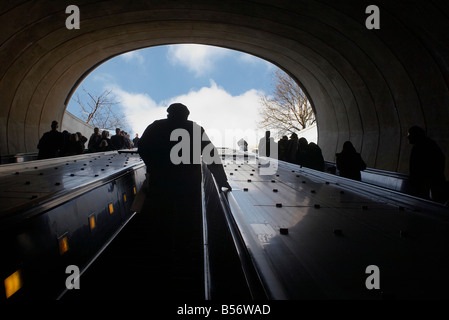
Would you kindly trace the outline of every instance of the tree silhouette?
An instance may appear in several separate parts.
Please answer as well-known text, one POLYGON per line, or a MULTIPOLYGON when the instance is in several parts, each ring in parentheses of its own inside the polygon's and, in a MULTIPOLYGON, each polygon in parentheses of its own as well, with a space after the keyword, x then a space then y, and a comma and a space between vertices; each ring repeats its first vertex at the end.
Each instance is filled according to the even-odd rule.
POLYGON ((263 119, 257 124, 260 128, 277 131, 279 136, 287 135, 289 133, 297 133, 301 130, 315 123, 315 116, 309 101, 307 97, 301 88, 294 80, 278 68, 274 73, 274 91, 272 95, 263 95, 260 100, 261 106, 260 113, 263 119))
POLYGON ((124 114, 120 110, 118 106, 120 104, 111 90, 105 90, 99 95, 89 92, 84 87, 82 89, 84 93, 82 98, 78 92, 75 97, 75 101, 81 106, 82 112, 80 116, 82 120, 91 125, 99 128, 103 130, 115 130, 115 128, 120 128, 124 129, 128 127, 124 114))

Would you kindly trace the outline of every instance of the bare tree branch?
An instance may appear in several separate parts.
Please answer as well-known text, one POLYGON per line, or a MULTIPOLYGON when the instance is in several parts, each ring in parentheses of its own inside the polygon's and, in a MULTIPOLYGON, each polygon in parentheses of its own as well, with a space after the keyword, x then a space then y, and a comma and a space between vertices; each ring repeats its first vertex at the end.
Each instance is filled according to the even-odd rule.
POLYGON ((279 69, 273 74, 274 88, 273 96, 262 96, 260 100, 261 106, 260 112, 262 119, 258 125, 261 128, 269 130, 273 129, 278 130, 278 134, 282 136, 288 133, 297 132, 315 123, 315 117, 310 104, 306 96, 298 84, 285 73, 279 69))
POLYGON ((105 90, 99 95, 94 94, 96 93, 88 92, 85 88, 81 88, 85 94, 82 97, 77 93, 74 100, 78 103, 82 110, 81 119, 87 123, 104 130, 113 130, 118 127, 123 128, 129 127, 123 114, 118 107, 119 103, 111 90, 105 90))

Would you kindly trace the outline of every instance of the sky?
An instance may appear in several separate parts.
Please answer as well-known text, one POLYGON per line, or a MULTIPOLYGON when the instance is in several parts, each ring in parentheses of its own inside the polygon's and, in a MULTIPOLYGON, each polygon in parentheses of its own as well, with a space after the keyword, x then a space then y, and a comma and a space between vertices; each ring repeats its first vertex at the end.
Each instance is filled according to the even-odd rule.
MULTIPOLYGON (((82 88, 97 95, 101 94, 104 90, 112 90, 129 123, 131 139, 138 133, 140 137, 147 126, 156 120, 166 118, 166 108, 172 103, 177 102, 185 104, 190 110, 189 119, 203 126, 206 132, 216 147, 224 146, 237 148, 237 141, 243 138, 254 148, 265 131, 257 128, 257 123, 260 119, 259 112, 261 95, 271 93, 273 89, 273 75, 276 68, 273 64, 248 54, 218 47, 193 44, 183 44, 181 45, 160 46, 129 52, 106 61, 87 76, 77 89, 74 96, 78 93, 83 97, 82 88)), ((67 110, 79 118, 81 109, 72 97, 67 110)))

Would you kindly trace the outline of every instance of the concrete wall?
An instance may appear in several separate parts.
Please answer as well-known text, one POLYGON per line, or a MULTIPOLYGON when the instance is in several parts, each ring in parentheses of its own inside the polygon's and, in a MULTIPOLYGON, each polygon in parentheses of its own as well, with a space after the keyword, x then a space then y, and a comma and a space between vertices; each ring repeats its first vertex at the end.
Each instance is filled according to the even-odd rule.
POLYGON ((297 133, 299 138, 303 137, 306 138, 309 143, 311 142, 318 143, 318 132, 316 124, 314 124, 302 130, 297 133))
POLYGON ((62 124, 60 130, 61 132, 65 130, 66 130, 70 133, 72 133, 81 132, 83 136, 87 137, 89 139, 94 130, 94 127, 85 123, 85 122, 75 116, 66 110, 64 113, 64 118, 63 116, 62 124))

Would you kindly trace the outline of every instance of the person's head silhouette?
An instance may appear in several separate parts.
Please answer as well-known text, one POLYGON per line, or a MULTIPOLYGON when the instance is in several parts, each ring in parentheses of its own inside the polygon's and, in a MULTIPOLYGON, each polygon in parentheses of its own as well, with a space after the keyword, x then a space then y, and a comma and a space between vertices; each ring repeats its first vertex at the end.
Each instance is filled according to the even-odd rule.
POLYGON ((183 121, 187 120, 188 116, 189 116, 190 112, 186 106, 180 103, 175 103, 170 105, 167 109, 168 114, 167 117, 168 119, 178 121, 183 121))
POLYGON ((308 144, 308 142, 306 138, 302 137, 298 140, 299 146, 301 148, 307 148, 308 144))
POLYGON ((58 127, 58 122, 54 120, 53 122, 52 120, 51 126, 52 130, 56 130, 58 127))
POLYGON ((408 135, 407 137, 409 141, 410 144, 416 144, 421 142, 425 139, 426 135, 424 129, 418 126, 412 126, 408 131, 408 135))
POLYGON ((343 152, 348 153, 356 153, 356 150, 352 143, 349 141, 345 141, 343 145, 343 152))

